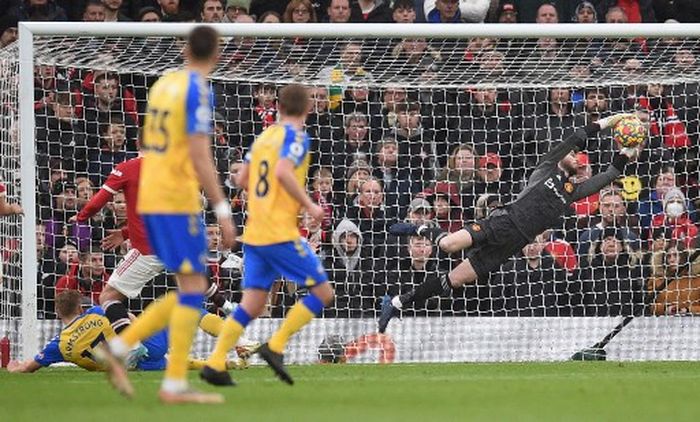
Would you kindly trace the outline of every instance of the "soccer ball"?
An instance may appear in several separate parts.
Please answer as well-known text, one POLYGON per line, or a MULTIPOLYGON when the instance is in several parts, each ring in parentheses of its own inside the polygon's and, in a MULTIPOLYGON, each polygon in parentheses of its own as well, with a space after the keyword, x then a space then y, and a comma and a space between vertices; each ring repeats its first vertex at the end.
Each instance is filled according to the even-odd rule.
POLYGON ((643 123, 636 117, 626 117, 618 122, 613 128, 612 132, 613 138, 622 148, 635 147, 644 141, 646 134, 646 129, 643 123))

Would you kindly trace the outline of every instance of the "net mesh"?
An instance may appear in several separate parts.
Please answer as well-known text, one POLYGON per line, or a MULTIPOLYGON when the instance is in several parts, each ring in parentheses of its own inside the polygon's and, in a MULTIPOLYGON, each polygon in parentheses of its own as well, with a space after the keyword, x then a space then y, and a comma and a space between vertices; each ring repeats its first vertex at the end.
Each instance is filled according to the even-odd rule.
MULTIPOLYGON (((349 341, 373 332, 382 296, 405 293, 435 271, 448 271, 466 255, 445 255, 420 238, 406 240, 387 235, 386 226, 395 221, 428 222, 451 232, 518 196, 539 159, 557 142, 589 122, 618 111, 636 112, 646 123, 650 133, 643 153, 617 183, 575 204, 556 227, 543 234, 485 280, 454 291, 450 297, 436 297, 403 312, 404 319, 390 325, 398 360, 558 360, 598 340, 625 315, 690 315, 700 312, 700 287, 690 260, 695 249, 700 89, 697 61, 698 39, 282 39, 238 37, 225 39, 220 62, 210 82, 215 96, 214 156, 238 225, 245 222, 245 195, 230 178, 257 134, 277 120, 276 95, 280 87, 293 81, 311 86, 315 104, 306 125, 312 141, 308 190, 328 213, 319 226, 302 216, 301 231, 322 258, 338 298, 291 346, 291 361, 313 362, 318 344, 328 335, 339 334, 349 341), (683 208, 678 218, 666 209, 672 195, 683 208)), ((70 225, 67 220, 95 194, 115 164, 136 155, 136 139, 150 87, 161 74, 183 66, 183 41, 174 37, 35 37, 35 105, 40 248, 38 306, 40 319, 54 320, 53 297, 62 276, 76 274, 87 304, 95 302, 104 281, 130 245, 104 254, 104 273, 84 277, 78 255, 125 222, 123 199, 120 195, 86 225, 70 225)), ((652 317, 621 334, 611 347, 619 359, 698 358, 698 325, 693 318, 652 317)), ((252 326, 251 337, 263 340, 304 291, 281 279, 274 288, 265 318, 252 326)), ((608 130, 590 138, 579 159, 578 183, 607 168, 617 148, 608 130)), ((209 275, 228 299, 240 300, 240 274, 210 235, 209 275)), ((3 176, 8 186, 17 173, 15 132, 16 114, 2 115, 3 176)), ((3 252, 3 318, 18 316, 18 270, 3 252)), ((1 52, 2 82, 14 88, 3 91, 3 103, 16 107, 17 49, 12 47, 1 52)), ((136 312, 174 284, 162 274, 128 305, 136 312)), ((16 220, 2 220, 2 241, 20 241, 16 220)), ((378 352, 368 352, 355 360, 374 361, 378 352)), ((197 346, 202 354, 211 346, 203 337, 197 346)), ((56 324, 47 320, 46 330, 56 330, 56 324)))

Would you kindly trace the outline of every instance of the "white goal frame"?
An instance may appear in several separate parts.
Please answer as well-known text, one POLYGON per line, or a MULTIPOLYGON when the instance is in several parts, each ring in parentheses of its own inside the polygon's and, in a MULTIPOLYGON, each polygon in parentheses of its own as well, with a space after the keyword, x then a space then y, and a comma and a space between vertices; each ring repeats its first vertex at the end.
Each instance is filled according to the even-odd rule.
MULTIPOLYGON (((33 73, 34 59, 34 36, 184 36, 194 27, 201 24, 179 23, 87 23, 65 22, 20 22, 18 26, 19 32, 19 103, 21 158, 21 199, 24 211, 22 251, 22 284, 20 333, 23 359, 29 359, 39 350, 38 337, 36 278, 38 264, 36 250, 36 231, 35 140, 34 135, 35 127, 33 103, 34 83, 33 73)), ((213 24, 222 36, 333 38, 353 37, 360 38, 388 38, 421 37, 463 39, 476 37, 523 38, 555 37, 560 38, 627 38, 642 37, 663 38, 667 37, 700 38, 700 24, 550 24, 457 24, 445 25, 423 24, 213 24)))

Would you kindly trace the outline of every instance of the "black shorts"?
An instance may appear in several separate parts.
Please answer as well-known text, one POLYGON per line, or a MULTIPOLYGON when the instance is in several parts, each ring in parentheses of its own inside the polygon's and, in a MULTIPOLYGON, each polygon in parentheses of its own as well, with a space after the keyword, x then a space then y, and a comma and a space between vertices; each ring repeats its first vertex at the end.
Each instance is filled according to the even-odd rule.
POLYGON ((520 251, 526 245, 530 243, 527 239, 518 229, 510 218, 506 210, 499 210, 492 213, 488 218, 468 224, 464 229, 471 233, 482 232, 482 243, 468 250, 467 257, 475 271, 479 280, 483 281, 488 280, 490 273, 496 270, 511 257, 520 251))

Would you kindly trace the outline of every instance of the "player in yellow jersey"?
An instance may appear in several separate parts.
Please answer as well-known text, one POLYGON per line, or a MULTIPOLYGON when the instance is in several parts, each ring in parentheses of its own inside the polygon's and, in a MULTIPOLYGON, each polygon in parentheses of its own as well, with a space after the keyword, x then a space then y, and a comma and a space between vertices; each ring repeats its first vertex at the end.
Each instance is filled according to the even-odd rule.
POLYGON ((149 93, 142 148, 143 154, 137 209, 144 221, 150 246, 167 269, 175 273, 179 291, 154 302, 126 329, 112 340, 101 355, 107 364, 110 382, 123 394, 130 396, 134 392, 126 374, 123 359, 134 344, 165 328, 169 327, 169 357, 159 396, 163 403, 223 403, 223 395, 199 392, 190 388, 187 379, 187 361, 208 285, 205 275, 207 245, 204 225, 201 216, 200 186, 213 205, 221 228, 223 246, 228 249, 234 245, 235 234, 232 222, 230 205, 224 198, 214 167, 209 135, 212 131, 210 93, 206 78, 215 67, 219 57, 219 35, 210 27, 198 26, 189 35, 184 54, 187 62, 185 69, 162 76, 152 87, 149 93))
MULTIPOLYGON (((50 340, 39 354, 32 359, 24 361, 9 361, 8 372, 31 373, 55 363, 68 362, 90 371, 106 369, 95 358, 93 351, 102 342, 110 339, 116 335, 101 306, 93 306, 83 313, 81 303, 81 294, 76 290, 66 290, 58 295, 55 300, 56 311, 64 326, 59 334, 50 340)), ((129 368, 142 371, 163 370, 166 366, 166 356, 168 344, 168 330, 164 329, 145 340, 143 344, 147 354, 137 356, 129 363, 129 368)), ((218 336, 224 321, 217 316, 202 310, 202 317, 199 325, 204 331, 213 336, 218 336)), ((227 369, 246 369, 250 348, 237 346, 238 359, 234 361, 227 361, 227 369)), ((189 358, 188 369, 200 369, 205 365, 205 361, 189 358)))
POLYGON ((226 356, 250 322, 263 312, 269 291, 274 281, 282 276, 309 289, 310 293, 293 306, 279 329, 258 352, 281 379, 289 384, 294 383, 283 365, 283 351, 290 337, 319 314, 332 300, 334 294, 320 260, 301 236, 298 229, 298 217, 302 208, 320 222, 324 217, 324 210, 311 200, 304 187, 309 164, 309 138, 303 129, 310 103, 308 90, 300 85, 290 85, 280 91, 279 103, 280 121, 267 129, 255 140, 239 175, 241 186, 248 189, 248 215, 243 237, 243 265, 245 269, 242 283, 244 290, 241 303, 226 320, 214 350, 200 374, 205 381, 215 385, 234 385, 225 365, 226 356))

